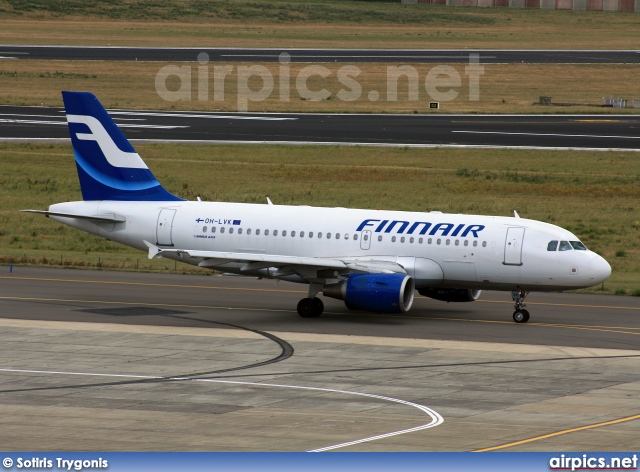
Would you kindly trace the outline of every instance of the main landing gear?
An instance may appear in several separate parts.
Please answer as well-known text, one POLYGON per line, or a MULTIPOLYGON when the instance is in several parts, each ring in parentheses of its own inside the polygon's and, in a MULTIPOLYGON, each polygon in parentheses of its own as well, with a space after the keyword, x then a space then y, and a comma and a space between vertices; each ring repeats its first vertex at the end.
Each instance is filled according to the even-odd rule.
POLYGON ((524 300, 529 293, 521 290, 512 291, 512 298, 515 303, 515 310, 513 314, 513 320, 517 323, 525 323, 529 320, 530 316, 528 310, 524 309, 524 300))
POLYGON ((315 297, 313 298, 304 298, 298 303, 297 307, 297 311, 300 316, 306 318, 312 318, 319 317, 322 313, 324 309, 324 305, 321 299, 315 297))
POLYGON ((308 298, 301 299, 297 306, 297 311, 300 316, 306 318, 314 318, 318 317, 323 313, 324 307, 323 301, 316 297, 316 294, 323 290, 324 284, 312 283, 309 286, 308 298))

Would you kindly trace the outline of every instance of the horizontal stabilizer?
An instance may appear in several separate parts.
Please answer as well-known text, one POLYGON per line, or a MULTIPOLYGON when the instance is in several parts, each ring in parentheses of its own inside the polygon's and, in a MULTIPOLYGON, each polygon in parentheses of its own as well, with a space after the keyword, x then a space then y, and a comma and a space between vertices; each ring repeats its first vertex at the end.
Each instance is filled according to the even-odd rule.
POLYGON ((53 216, 68 218, 84 219, 96 222, 120 223, 126 222, 126 218, 122 216, 114 214, 91 215, 73 214, 56 212, 36 210, 26 209, 28 210, 21 210, 21 212, 26 212, 31 213, 42 214, 48 217, 53 216))
POLYGON ((161 258, 162 256, 161 254, 164 250, 155 245, 145 240, 143 240, 144 244, 148 247, 149 251, 148 256, 149 259, 152 259, 157 256, 161 258))

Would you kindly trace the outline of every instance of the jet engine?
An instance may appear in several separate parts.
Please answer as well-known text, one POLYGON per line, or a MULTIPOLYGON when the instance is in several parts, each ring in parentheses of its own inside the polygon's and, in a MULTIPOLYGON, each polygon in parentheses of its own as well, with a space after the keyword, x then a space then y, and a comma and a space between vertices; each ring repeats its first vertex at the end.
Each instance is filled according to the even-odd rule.
POLYGON ((482 290, 445 288, 420 288, 418 291, 420 295, 437 300, 449 302, 469 302, 476 301, 479 297, 482 290))
POLYGON ((411 308, 414 298, 415 282, 409 275, 395 273, 393 274, 350 274, 347 279, 336 284, 324 286, 323 294, 328 297, 344 300, 347 308, 355 310, 363 310, 381 313, 397 313, 406 312, 411 308))

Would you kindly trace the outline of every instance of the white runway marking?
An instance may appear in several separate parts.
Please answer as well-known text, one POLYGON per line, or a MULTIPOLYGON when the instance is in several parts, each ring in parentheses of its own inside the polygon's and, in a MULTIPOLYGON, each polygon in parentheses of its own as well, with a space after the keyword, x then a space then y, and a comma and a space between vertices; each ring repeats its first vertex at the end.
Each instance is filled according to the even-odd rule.
MULTIPOLYGON (((232 144, 267 145, 342 146, 385 147, 394 148, 439 149, 437 148, 456 149, 508 149, 531 150, 549 150, 564 151, 568 150, 579 151, 607 151, 630 152, 640 152, 640 149, 628 148, 616 148, 612 147, 608 148, 567 146, 563 147, 557 146, 523 146, 468 144, 431 144, 370 142, 310 141, 293 141, 275 140, 271 141, 267 140, 260 141, 244 140, 199 140, 183 139, 142 139, 132 138, 130 142, 142 144, 154 142, 159 143, 190 144, 198 145, 203 144, 219 145, 232 144)), ((0 138, 0 140, 5 139, 12 139, 10 138, 0 138)))
POLYGON ((196 114, 174 113, 161 113, 141 112, 109 111, 109 115, 123 115, 146 116, 184 118, 198 118, 221 119, 253 120, 270 121, 283 121, 296 120, 299 118, 291 117, 282 117, 260 116, 229 115, 196 114))
POLYGON ((532 136, 542 136, 565 137, 574 137, 597 138, 627 139, 640 139, 640 136, 626 136, 604 135, 573 134, 545 133, 510 132, 484 131, 475 131, 453 130, 452 133, 475 134, 511 135, 532 136))
MULTIPOLYGON (((68 125, 67 121, 52 121, 38 120, 16 119, 0 119, 0 123, 25 124, 57 125, 68 125)), ((120 123, 117 125, 122 128, 135 128, 158 129, 166 129, 189 128, 188 125, 177 126, 179 125, 172 126, 156 125, 134 124, 120 123)))
MULTIPOLYGON (((294 54, 291 56, 295 59, 305 58, 306 59, 330 59, 345 58, 349 59, 360 58, 391 59, 468 59, 469 55, 475 52, 472 51, 461 55, 451 55, 447 56, 443 55, 434 55, 430 56, 426 55, 422 56, 414 55, 306 55, 294 54)), ((277 54, 272 55, 252 54, 224 54, 220 57, 241 57, 264 58, 279 58, 277 54)), ((481 55, 482 59, 494 59, 498 57, 492 56, 481 55)))
POLYGON ((405 405, 416 408, 425 413, 431 418, 431 422, 415 427, 364 438, 311 450, 306 452, 320 452, 338 449, 353 445, 377 440, 432 428, 445 422, 442 416, 434 410, 426 406, 404 400, 378 395, 343 390, 315 387, 309 387, 289 385, 248 382, 198 378, 153 376, 124 374, 110 374, 83 372, 53 371, 21 369, 0 368, 0 372, 19 373, 27 373, 53 375, 84 376, 149 380, 191 381, 266 387, 295 389, 333 393, 366 397, 405 405))

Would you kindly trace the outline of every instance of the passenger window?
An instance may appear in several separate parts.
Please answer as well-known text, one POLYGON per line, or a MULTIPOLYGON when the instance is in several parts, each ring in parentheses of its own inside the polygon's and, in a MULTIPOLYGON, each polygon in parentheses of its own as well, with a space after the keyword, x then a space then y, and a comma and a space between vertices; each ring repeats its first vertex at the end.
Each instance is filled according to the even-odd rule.
POLYGON ((238 234, 242 234, 243 231, 242 228, 239 228, 238 230, 238 234))
POLYGON ((344 237, 345 240, 348 240, 349 238, 349 234, 345 234, 344 237))
POLYGON ((396 242, 396 236, 393 236, 391 239, 392 242, 396 242))
POLYGON ((446 245, 450 245, 450 241, 448 238, 446 241, 446 245))
POLYGON ((251 235, 251 229, 247 229, 247 235, 251 235))
POLYGON ((331 233, 327 233, 327 239, 331 239, 331 233))
POLYGON ((320 240, 322 238, 322 234, 320 231, 317 236, 320 240))
POLYGON ((283 237, 287 235, 287 231, 285 229, 284 231, 283 229, 282 234, 283 237))
POLYGON ((483 241, 482 246, 482 247, 486 247, 487 246, 487 242, 485 241, 483 241))
POLYGON ((337 232, 335 238, 338 239, 340 239, 340 234, 338 233, 337 232))
POLYGON ((418 244, 423 244, 423 238, 419 238, 418 242, 420 243, 418 244))
POLYGON ((278 234, 278 230, 274 230, 273 233, 274 236, 277 236, 278 234))
POLYGON ((405 242, 405 237, 401 237, 400 242, 403 243, 405 242))
POLYGON ((225 232, 225 228, 223 227, 220 228, 220 233, 224 233, 225 232))
POLYGON ((378 240, 380 243, 383 239, 383 236, 381 235, 378 236, 378 240))
POLYGON ((432 238, 430 238, 429 237, 428 242, 429 245, 432 244, 432 238))
POLYGON ((234 230, 234 228, 229 228, 229 233, 232 234, 233 234, 234 230))
POLYGON ((410 243, 414 243, 414 239, 412 236, 409 241, 410 243))
POLYGON ((203 228, 203 233, 206 233, 207 232, 207 228, 205 225, 203 228))
POLYGON ((440 245, 441 243, 441 239, 437 239, 437 245, 440 245))
POLYGON ((459 240, 455 240, 455 245, 458 246, 459 246, 459 240))
POLYGON ((557 240, 553 240, 549 242, 547 247, 547 251, 555 251, 557 250, 558 242, 557 240))
POLYGON ((586 246, 582 243, 579 241, 570 241, 571 246, 576 250, 587 250, 586 246))
POLYGON ((358 235, 356 234, 354 234, 353 238, 354 240, 358 240, 358 235))
POLYGON ((216 227, 212 227, 211 229, 211 233, 215 233, 216 231, 216 227))
POLYGON ((313 232, 309 232, 309 238, 313 238, 313 232))
POLYGON ((291 236, 294 237, 295 237, 296 233, 295 231, 291 231, 291 236))
POLYGON ((464 246, 468 246, 468 242, 470 241, 466 240, 464 242, 464 246))
POLYGON ((256 235, 260 235, 260 229, 257 229, 256 231, 256 235))
POLYGON ((473 244, 474 247, 477 247, 478 243, 477 241, 474 241, 473 244))
POLYGON ((264 231, 264 235, 267 236, 269 235, 269 231, 268 229, 264 231))
POLYGON ((565 251, 572 250, 572 248, 571 243, 570 245, 568 241, 560 241, 559 247, 559 251, 565 251))

